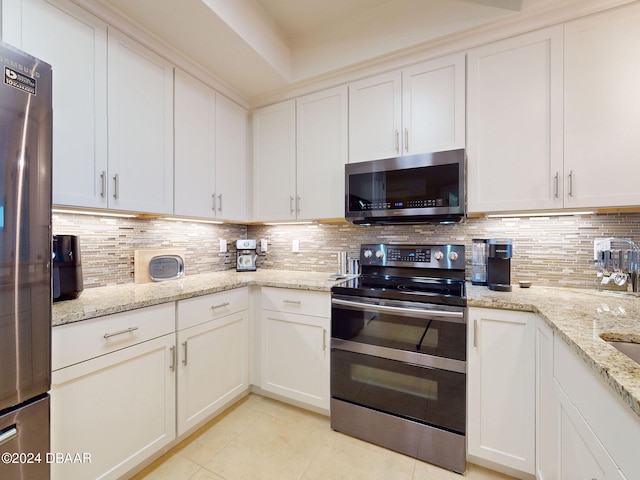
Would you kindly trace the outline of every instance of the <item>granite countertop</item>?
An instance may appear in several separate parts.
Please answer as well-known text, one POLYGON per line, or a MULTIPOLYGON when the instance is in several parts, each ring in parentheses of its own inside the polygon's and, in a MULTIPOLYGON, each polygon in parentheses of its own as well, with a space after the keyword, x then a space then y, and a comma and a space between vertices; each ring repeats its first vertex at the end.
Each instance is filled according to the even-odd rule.
MULTIPOLYGON (((512 292, 493 292, 484 287, 468 285, 467 293, 469 306, 534 312, 543 318, 563 341, 627 403, 634 412, 640 416, 640 366, 600 338, 602 334, 606 339, 640 342, 640 297, 625 294, 573 289, 534 286, 528 289, 514 287, 512 292)), ((178 280, 157 283, 132 284, 86 289, 78 299, 55 303, 53 307, 53 327, 106 315, 251 285, 279 287, 329 292, 332 286, 339 282, 326 273, 274 270, 262 270, 238 273, 232 270, 188 276, 178 280)))
POLYGON ((177 280, 154 283, 128 284, 85 289, 77 299, 53 303, 52 326, 57 326, 107 315, 218 292, 251 285, 291 288, 329 292, 332 286, 342 280, 336 281, 326 273, 273 270, 259 270, 255 272, 237 272, 233 270, 186 276, 177 280))

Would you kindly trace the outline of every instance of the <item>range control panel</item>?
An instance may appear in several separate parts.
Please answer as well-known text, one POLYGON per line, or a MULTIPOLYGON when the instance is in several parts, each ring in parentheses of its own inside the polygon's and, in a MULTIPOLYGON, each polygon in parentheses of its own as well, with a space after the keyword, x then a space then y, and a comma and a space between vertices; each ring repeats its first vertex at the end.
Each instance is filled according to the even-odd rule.
POLYGON ((364 266, 395 266, 421 268, 431 268, 465 270, 465 246, 448 244, 442 245, 412 245, 390 244, 363 244, 360 250, 360 263, 364 266))

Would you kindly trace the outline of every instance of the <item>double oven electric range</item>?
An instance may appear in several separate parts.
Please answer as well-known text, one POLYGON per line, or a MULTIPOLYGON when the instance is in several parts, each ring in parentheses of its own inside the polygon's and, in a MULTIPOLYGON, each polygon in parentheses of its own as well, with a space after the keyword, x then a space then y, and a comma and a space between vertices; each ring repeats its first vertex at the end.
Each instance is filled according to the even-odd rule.
POLYGON ((398 245, 368 244, 361 246, 360 257, 362 274, 332 287, 331 342, 331 425, 334 430, 389 448, 463 474, 466 467, 466 359, 467 325, 465 279, 465 247, 461 245, 398 245))

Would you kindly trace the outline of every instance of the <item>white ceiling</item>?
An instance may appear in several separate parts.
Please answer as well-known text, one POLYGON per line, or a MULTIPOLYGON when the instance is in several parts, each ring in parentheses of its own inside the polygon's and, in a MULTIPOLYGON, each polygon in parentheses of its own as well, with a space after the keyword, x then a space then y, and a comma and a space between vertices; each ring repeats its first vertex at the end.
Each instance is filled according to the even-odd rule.
POLYGON ((249 99, 356 64, 387 55, 511 15, 515 15, 547 0, 134 0, 102 0, 164 40, 249 99))

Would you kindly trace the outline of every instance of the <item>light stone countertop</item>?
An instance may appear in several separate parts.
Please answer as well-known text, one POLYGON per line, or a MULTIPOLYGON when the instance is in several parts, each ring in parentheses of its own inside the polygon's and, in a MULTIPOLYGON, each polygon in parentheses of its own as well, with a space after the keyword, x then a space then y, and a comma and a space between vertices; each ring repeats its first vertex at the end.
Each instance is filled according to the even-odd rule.
POLYGON ((111 286, 85 289, 77 299, 53 303, 52 326, 57 326, 107 315, 218 292, 251 285, 278 287, 330 292, 332 286, 342 280, 335 281, 326 273, 273 270, 259 270, 255 272, 237 272, 232 270, 186 276, 177 280, 137 284, 133 283, 111 286))
MULTIPOLYGON (((468 306, 533 312, 541 316, 554 331, 585 363, 588 367, 601 377, 634 412, 640 416, 640 366, 600 338, 601 333, 606 339, 640 342, 640 298, 629 294, 611 293, 583 290, 534 286, 526 290, 514 285, 512 292, 496 292, 467 283, 468 306)), ((52 325, 56 326, 135 309, 251 285, 279 287, 329 292, 332 286, 338 282, 325 273, 275 270, 262 270, 238 273, 232 270, 187 276, 179 280, 155 283, 121 285, 86 289, 78 299, 54 303, 52 325)))

